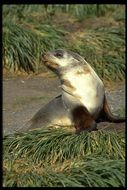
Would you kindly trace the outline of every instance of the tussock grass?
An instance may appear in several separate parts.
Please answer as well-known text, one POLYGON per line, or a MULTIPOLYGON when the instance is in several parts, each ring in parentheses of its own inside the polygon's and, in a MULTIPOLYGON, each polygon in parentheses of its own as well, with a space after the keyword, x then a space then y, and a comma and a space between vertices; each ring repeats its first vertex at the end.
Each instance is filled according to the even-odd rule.
POLYGON ((4 182, 5 186, 10 187, 124 187, 125 183, 125 176, 124 172, 125 164, 122 160, 114 160, 110 159, 108 160, 102 157, 96 158, 92 157, 94 156, 93 154, 91 157, 87 157, 86 159, 70 161, 71 162, 66 163, 66 161, 61 164, 59 163, 51 166, 47 165, 44 166, 43 164, 34 165, 31 161, 24 160, 24 161, 20 159, 19 160, 14 162, 13 165, 13 170, 7 171, 6 171, 4 179, 4 182))
MULTIPOLYGON (((125 15, 124 6, 120 5, 95 5, 97 4, 89 5, 91 4, 83 5, 71 5, 66 4, 66 5, 8 5, 3 5, 3 66, 9 70, 13 72, 19 70, 24 71, 28 73, 32 71, 37 73, 45 70, 42 60, 42 55, 44 52, 60 48, 65 49, 69 49, 77 52, 83 56, 92 65, 100 76, 102 78, 106 80, 123 80, 125 76, 125 29, 124 25, 125 15), (80 30, 67 32, 64 28, 64 26, 62 30, 60 25, 56 26, 53 20, 57 12, 56 19, 57 21, 58 13, 64 12, 69 15, 75 15, 79 20, 83 18, 85 24, 86 16, 92 17, 101 16, 105 16, 108 20, 110 16, 112 21, 108 23, 107 27, 103 27, 103 23, 97 27, 88 30, 84 23, 83 26, 84 30, 81 33, 80 30), (115 25, 112 25, 114 21, 115 25)), ((71 28, 68 23, 68 28, 72 29, 71 28)), ((76 24, 80 23, 78 20, 76 24)))
POLYGON ((122 5, 117 5, 119 4, 114 5, 108 4, 100 4, 102 5, 94 4, 62 4, 55 4, 45 5, 41 4, 43 5, 19 5, 21 6, 15 5, 4 5, 4 15, 9 17, 11 16, 15 19, 14 15, 17 15, 18 19, 22 20, 23 19, 27 16, 35 14, 37 15, 38 13, 45 14, 44 13, 48 16, 53 15, 58 12, 62 12, 74 15, 76 17, 81 20, 82 19, 85 17, 92 16, 103 16, 109 13, 114 13, 115 11, 118 15, 119 13, 123 7, 122 5))
POLYGON ((92 30, 85 30, 78 39, 75 37, 74 43, 73 41, 72 47, 75 51, 80 53, 95 69, 99 76, 107 80, 114 80, 112 81, 119 80, 123 80, 125 76, 125 31, 126 30, 115 27, 111 28, 99 28, 92 30))
POLYGON ((116 132, 104 131, 93 132, 89 133, 85 132, 81 133, 80 135, 72 134, 64 129, 45 128, 32 131, 28 133, 17 134, 13 136, 9 136, 5 137, 3 141, 4 149, 3 163, 4 167, 4 186, 28 187, 51 186, 49 187, 60 186, 64 187, 68 186, 72 187, 75 186, 90 187, 94 186, 101 187, 107 187, 111 186, 115 187, 124 186, 124 171, 125 165, 124 161, 125 157, 125 141, 123 133, 116 134, 116 132))
POLYGON ((49 129, 41 130, 37 129, 39 130, 32 131, 27 134, 22 134, 15 137, 8 137, 5 141, 5 152, 6 152, 8 156, 13 150, 13 154, 15 152, 18 157, 21 157, 25 152, 26 157, 28 156, 32 157, 33 161, 37 163, 38 163, 43 159, 49 160, 49 162, 53 161, 53 159, 55 163, 58 160, 62 161, 64 159, 70 159, 74 157, 79 157, 79 158, 83 156, 92 154, 93 153, 97 155, 102 155, 110 157, 114 157, 124 159, 124 141, 119 134, 110 132, 106 132, 100 131, 89 133, 84 132, 79 135, 67 133, 66 130, 60 129, 49 129), (120 151, 117 150, 120 149, 120 151))
POLYGON ((63 33, 61 30, 57 30, 55 27, 45 24, 41 26, 31 27, 33 28, 29 29, 30 25, 20 25, 9 20, 8 20, 3 23, 3 66, 8 69, 13 70, 11 71, 23 70, 27 72, 31 71, 35 72, 36 71, 41 67, 42 61, 42 56, 44 52, 49 50, 58 49, 59 47, 63 47, 65 46, 62 39, 63 35, 63 33))

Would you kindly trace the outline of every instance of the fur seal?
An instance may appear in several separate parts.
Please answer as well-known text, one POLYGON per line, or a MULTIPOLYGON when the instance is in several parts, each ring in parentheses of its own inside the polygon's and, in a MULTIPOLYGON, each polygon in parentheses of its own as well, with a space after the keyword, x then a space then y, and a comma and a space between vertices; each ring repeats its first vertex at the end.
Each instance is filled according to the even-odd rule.
POLYGON ((56 97, 38 111, 28 123, 27 127, 24 130, 26 131, 40 127, 46 126, 57 125, 64 126, 70 125, 74 125, 77 133, 79 133, 84 130, 90 131, 97 130, 97 123, 99 122, 106 121, 113 122, 117 123, 126 121, 124 117, 119 118, 111 113, 111 112, 106 99, 104 86, 102 81, 90 65, 78 54, 71 51, 64 50, 60 49, 60 50, 53 51, 46 53, 43 57, 44 64, 50 69, 57 74, 61 82, 61 87, 62 93, 56 97))

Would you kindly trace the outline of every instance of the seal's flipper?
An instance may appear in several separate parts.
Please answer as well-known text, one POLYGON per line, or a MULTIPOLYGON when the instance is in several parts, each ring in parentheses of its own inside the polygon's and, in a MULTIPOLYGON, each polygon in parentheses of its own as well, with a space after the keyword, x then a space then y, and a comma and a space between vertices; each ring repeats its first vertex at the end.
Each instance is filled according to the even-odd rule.
POLYGON ((87 109, 88 108, 83 107, 85 106, 78 105, 80 106, 76 106, 72 111, 72 117, 74 124, 74 125, 76 129, 76 133, 80 133, 80 132, 85 130, 86 131, 90 131, 97 130, 97 125, 95 121, 90 114, 87 109))
POLYGON ((108 122, 112 122, 116 123, 125 122, 125 117, 121 117, 113 115, 110 109, 107 101, 106 96, 104 96, 103 108, 97 120, 97 122, 108 121, 108 122))
POLYGON ((70 113, 67 111, 63 103, 62 97, 63 96, 59 95, 58 96, 52 99, 51 101, 41 108, 39 110, 20 130, 22 132, 27 132, 27 131, 35 129, 40 128, 51 126, 61 125, 62 126, 70 125, 72 124, 71 121, 70 113))

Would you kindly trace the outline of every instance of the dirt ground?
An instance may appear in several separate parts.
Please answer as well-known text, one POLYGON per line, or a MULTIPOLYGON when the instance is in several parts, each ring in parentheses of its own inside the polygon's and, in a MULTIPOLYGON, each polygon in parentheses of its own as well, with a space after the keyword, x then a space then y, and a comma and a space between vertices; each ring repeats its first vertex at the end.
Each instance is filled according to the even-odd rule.
MULTIPOLYGON (((60 83, 57 77, 40 76, 22 77, 24 76, 10 77, 4 76, 3 79, 3 133, 6 134, 12 133, 16 128, 16 130, 25 124, 42 106, 51 100, 51 99, 60 94, 61 90, 60 87, 60 83)), ((125 110, 125 87, 124 83, 119 83, 121 84, 117 84, 112 88, 106 88, 106 92, 108 100, 109 103, 112 111, 115 112, 119 109, 121 108, 121 109, 125 110)), ((100 124, 99 123, 100 127, 107 128, 108 125, 109 127, 114 129, 115 128, 120 130, 124 130, 125 128, 125 123, 115 124, 109 124, 105 122, 100 124)))

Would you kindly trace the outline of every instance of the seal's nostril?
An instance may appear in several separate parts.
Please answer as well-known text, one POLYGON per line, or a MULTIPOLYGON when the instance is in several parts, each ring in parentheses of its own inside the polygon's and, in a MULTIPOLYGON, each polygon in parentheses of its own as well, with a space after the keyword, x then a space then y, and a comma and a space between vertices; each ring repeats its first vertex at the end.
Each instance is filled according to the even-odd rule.
POLYGON ((42 57, 45 57, 46 55, 46 53, 42 53, 42 57))
POLYGON ((42 59, 45 60, 47 59, 48 55, 47 53, 43 53, 42 55, 42 59))

